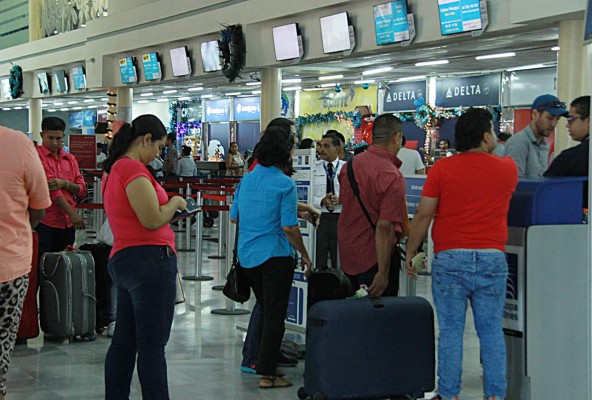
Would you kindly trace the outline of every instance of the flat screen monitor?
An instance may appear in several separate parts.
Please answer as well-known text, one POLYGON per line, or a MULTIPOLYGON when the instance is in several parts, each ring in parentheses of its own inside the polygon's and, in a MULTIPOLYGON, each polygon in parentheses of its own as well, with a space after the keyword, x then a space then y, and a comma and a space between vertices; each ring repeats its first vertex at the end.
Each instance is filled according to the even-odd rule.
POLYGON ((38 74, 38 81, 39 83, 40 93, 45 94, 50 94, 50 90, 48 74, 46 72, 42 72, 38 74))
POLYGON ((8 78, 6 79, 2 79, 1 83, 2 87, 2 98, 7 99, 12 99, 11 91, 10 86, 10 82, 8 78))
POLYGON ((177 48, 170 49, 170 54, 173 76, 177 77, 191 75, 191 64, 187 49, 185 46, 177 48))
POLYGON ((58 70, 54 73, 56 84, 56 89, 58 93, 67 93, 68 91, 68 79, 66 75, 64 70, 58 70))
POLYGON ((438 0, 441 34, 447 35, 463 33, 480 30, 482 29, 481 11, 480 4, 480 0, 438 0))
POLYGON ((299 34, 298 24, 294 23, 285 25, 272 28, 275 53, 275 57, 277 61, 296 59, 300 57, 299 34))
POLYGON ((407 15, 408 11, 407 4, 407 0, 397 0, 374 6, 374 17, 377 45, 382 45, 395 43, 408 40, 410 36, 407 15))
POLYGON ((584 32, 584 45, 587 45, 592 44, 592 0, 588 0, 587 3, 584 32))
POLYGON ((160 80, 162 76, 161 65, 159 60, 158 53, 153 52, 146 54, 142 55, 142 59, 144 70, 144 76, 146 81, 151 81, 160 80))
POLYGON ((85 74, 84 70, 82 66, 77 66, 73 68, 72 67, 71 73, 75 90, 85 90, 86 88, 86 83, 85 74))
POLYGON ((201 54, 203 69, 204 72, 209 72, 220 71, 222 68, 220 64, 219 47, 217 39, 212 41, 204 42, 201 43, 201 54))
POLYGON ((126 57, 119 60, 120 70, 121 75, 122 83, 126 84, 135 83, 137 82, 137 74, 135 65, 134 61, 132 57, 126 57))
POLYGON ((323 53, 330 53, 350 50, 351 46, 349 31, 349 20, 347 11, 337 14, 320 18, 321 31, 323 48, 323 53))

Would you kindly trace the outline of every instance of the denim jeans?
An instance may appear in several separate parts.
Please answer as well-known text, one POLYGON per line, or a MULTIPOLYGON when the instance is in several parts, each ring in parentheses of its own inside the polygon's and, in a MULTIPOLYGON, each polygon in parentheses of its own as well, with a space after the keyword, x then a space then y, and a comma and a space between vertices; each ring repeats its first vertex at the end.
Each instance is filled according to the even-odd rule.
POLYGON ((263 313, 263 325, 259 353, 257 363, 257 373, 261 375, 275 375, 279 357, 281 344, 285 329, 284 321, 286 317, 294 270, 294 259, 290 257, 272 257, 259 266, 246 269, 249 282, 255 294, 257 301, 261 306, 263 313))
POLYGON ((438 358, 438 392, 444 398, 457 396, 461 389, 463 346, 463 336, 468 300, 473 311, 475 327, 479 338, 484 377, 484 393, 488 396, 504 397, 506 392, 506 351, 502 326, 503 309, 506 291, 507 269, 505 253, 495 250, 463 250, 442 251, 436 254, 432 263, 432 289, 439 325, 438 358))
POLYGON ((137 357, 137 368, 142 390, 142 399, 165 400, 169 399, 165 347, 169 338, 174 312, 176 285, 177 258, 167 246, 146 245, 127 248, 119 251, 109 261, 109 272, 118 289, 117 323, 114 335, 106 357, 105 374, 106 400, 129 400, 131 382, 137 357))

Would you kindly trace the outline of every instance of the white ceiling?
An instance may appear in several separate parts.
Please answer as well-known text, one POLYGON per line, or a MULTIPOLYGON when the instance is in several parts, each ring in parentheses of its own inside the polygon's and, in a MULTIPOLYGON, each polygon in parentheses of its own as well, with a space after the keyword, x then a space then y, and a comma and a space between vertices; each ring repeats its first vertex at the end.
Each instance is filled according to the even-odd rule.
MULTIPOLYGON (((396 45, 384 46, 374 54, 358 55, 354 52, 350 57, 335 56, 322 62, 287 63, 281 66, 283 78, 301 78, 302 82, 296 85, 306 88, 312 88, 322 83, 318 80, 318 76, 341 74, 345 77, 337 81, 343 86, 353 84, 354 80, 373 79, 384 82, 404 77, 421 75, 436 76, 463 75, 500 71, 513 67, 535 64, 556 65, 557 52, 550 49, 558 43, 558 29, 554 27, 530 32, 515 32, 501 36, 473 38, 469 36, 454 38, 455 42, 431 47, 414 46, 402 47, 396 45), (516 57, 477 61, 474 56, 512 51, 516 53, 516 57), (386 73, 362 77, 362 71, 381 66, 392 66, 393 70, 386 73), (415 67, 417 61, 448 59, 450 64, 428 67, 415 67)), ((175 101, 182 97, 198 97, 203 94, 212 94, 223 97, 225 93, 238 92, 250 96, 257 86, 248 86, 244 84, 258 79, 259 71, 246 68, 232 85, 219 71, 205 77, 138 86, 134 86, 134 101, 142 100, 155 101, 159 98, 166 98, 175 101), (203 91, 190 92, 186 89, 197 86, 204 87, 203 91), (174 89, 178 92, 171 95, 163 95, 162 91, 174 89), (154 93, 150 97, 141 97, 141 93, 154 93)), ((106 104, 101 99, 106 97, 105 90, 43 98, 44 108, 89 107, 106 104), (83 103, 85 99, 92 99, 94 103, 83 103), (65 104, 56 106, 55 101, 65 104), (67 101, 79 103, 68 105, 67 101)), ((26 100, 0 104, 1 107, 26 106, 26 100)))

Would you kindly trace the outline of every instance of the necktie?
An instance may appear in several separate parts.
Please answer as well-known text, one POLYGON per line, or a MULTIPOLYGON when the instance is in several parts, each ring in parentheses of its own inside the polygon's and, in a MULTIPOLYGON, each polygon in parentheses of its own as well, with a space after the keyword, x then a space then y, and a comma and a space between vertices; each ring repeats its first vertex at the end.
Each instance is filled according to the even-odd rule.
POLYGON ((334 176, 333 165, 332 163, 327 163, 327 177, 326 194, 330 193, 334 194, 334 187, 333 180, 334 176))

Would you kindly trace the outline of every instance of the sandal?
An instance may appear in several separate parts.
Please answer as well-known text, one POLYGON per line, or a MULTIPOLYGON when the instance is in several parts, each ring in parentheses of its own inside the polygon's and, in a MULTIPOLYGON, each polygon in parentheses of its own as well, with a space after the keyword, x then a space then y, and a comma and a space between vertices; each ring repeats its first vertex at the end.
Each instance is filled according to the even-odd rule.
POLYGON ((264 389, 279 388, 283 388, 293 386, 291 382, 281 377, 275 376, 265 376, 260 379, 259 388, 264 389))

